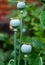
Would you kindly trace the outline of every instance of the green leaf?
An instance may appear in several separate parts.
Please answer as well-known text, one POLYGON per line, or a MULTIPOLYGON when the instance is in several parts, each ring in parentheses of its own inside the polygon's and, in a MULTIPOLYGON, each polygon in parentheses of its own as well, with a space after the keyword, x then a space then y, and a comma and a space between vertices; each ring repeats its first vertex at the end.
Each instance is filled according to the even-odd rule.
POLYGON ((27 36, 23 36, 22 41, 22 42, 26 42, 27 44, 31 42, 32 41, 30 37, 29 36, 25 37, 27 36))
POLYGON ((26 16, 24 20, 24 21, 29 22, 31 18, 29 17, 31 16, 26 16))
POLYGON ((41 36, 42 35, 42 31, 38 30, 40 31, 36 31, 34 32, 35 36, 41 36))
POLYGON ((25 17, 27 16, 27 11, 23 11, 23 12, 22 16, 25 17))
POLYGON ((5 56, 4 53, 2 49, 0 49, 0 60, 4 61, 5 59, 4 60, 5 56))
POLYGON ((3 63, 0 59, 0 65, 5 65, 4 62, 3 63))
POLYGON ((32 45, 35 49, 35 50, 39 51, 44 47, 42 41, 41 41, 37 39, 31 39, 33 40, 32 45))
POLYGON ((40 58, 39 55, 33 52, 29 57, 30 59, 29 60, 29 64, 32 65, 39 65, 40 58))
POLYGON ((0 33, 0 40, 6 40, 4 39, 8 36, 6 34, 2 33, 0 33))
POLYGON ((45 28, 45 11, 42 11, 40 17, 40 22, 43 28, 45 28))

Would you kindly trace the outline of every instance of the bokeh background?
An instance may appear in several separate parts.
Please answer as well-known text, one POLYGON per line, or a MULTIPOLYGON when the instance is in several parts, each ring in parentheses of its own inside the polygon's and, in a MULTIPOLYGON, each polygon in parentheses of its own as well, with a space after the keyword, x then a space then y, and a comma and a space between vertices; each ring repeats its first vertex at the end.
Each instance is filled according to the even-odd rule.
MULTIPOLYGON (((39 14, 43 11, 45 11, 45 5, 44 7, 41 3, 41 1, 37 0, 39 1, 35 0, 25 0, 26 4, 29 4, 29 6, 27 6, 27 7, 24 11, 27 11, 28 13, 28 15, 27 16, 24 16, 25 15, 27 14, 25 13, 27 12, 23 12, 26 14, 24 14, 23 13, 24 18, 23 16, 23 29, 22 28, 23 32, 22 30, 23 34, 22 43, 26 43, 31 44, 33 49, 31 53, 31 55, 30 53, 28 58, 32 60, 28 60, 27 64, 30 65, 40 65, 38 64, 40 60, 39 61, 39 57, 42 57, 43 61, 43 65, 45 65, 45 28, 43 28, 40 24, 40 20, 38 18, 39 14), (34 4, 32 5, 31 6, 30 8, 30 3, 31 4, 34 4), (35 3, 38 2, 38 4, 35 3), (37 10, 38 8, 38 12, 37 10)), ((14 35, 12 34, 14 33, 11 29, 10 24, 9 26, 10 20, 12 17, 16 17, 14 13, 16 13, 16 11, 19 12, 15 9, 17 9, 15 4, 12 3, 12 0, 0 0, 0 65, 8 65, 9 60, 14 58, 14 54, 13 41, 14 41, 13 38, 14 35)), ((21 63, 19 64, 23 65, 24 64, 23 53, 21 56, 21 61, 20 59, 21 63)), ((18 56, 18 52, 19 46, 18 48, 19 44, 19 43, 18 41, 17 44, 17 54, 18 56)), ((19 41, 19 37, 20 29, 19 32, 17 36, 18 40, 19 41)), ((19 13, 17 13, 17 18, 19 18, 19 15, 18 17, 19 13)), ((44 17, 45 19, 45 15, 44 13, 44 17)))

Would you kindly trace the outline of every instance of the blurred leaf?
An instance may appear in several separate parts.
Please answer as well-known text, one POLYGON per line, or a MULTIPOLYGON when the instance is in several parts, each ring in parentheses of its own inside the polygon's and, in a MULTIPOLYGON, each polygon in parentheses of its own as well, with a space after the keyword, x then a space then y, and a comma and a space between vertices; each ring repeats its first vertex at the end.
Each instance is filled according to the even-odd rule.
POLYGON ((22 16, 25 17, 27 16, 27 11, 24 10, 22 16))
POLYGON ((26 16, 24 19, 25 22, 29 22, 30 20, 30 16, 26 16))
POLYGON ((39 65, 40 60, 40 56, 38 54, 34 53, 32 53, 29 58, 30 58, 29 61, 30 63, 28 64, 33 65, 39 65))
POLYGON ((45 11, 42 11, 40 17, 40 22, 43 28, 45 28, 45 11))
POLYGON ((5 56, 3 50, 0 49, 0 60, 4 61, 5 59, 4 60, 5 56))
POLYGON ((33 43, 32 41, 32 46, 36 49, 34 50, 40 51, 43 47, 44 49, 44 46, 42 42, 42 41, 39 40, 34 38, 33 40, 32 38, 33 43))
POLYGON ((30 37, 29 36, 25 37, 27 36, 23 36, 22 41, 23 42, 28 44, 29 43, 32 41, 30 37))
POLYGON ((0 59, 0 65, 5 65, 4 62, 3 63, 0 59))
POLYGON ((0 33, 0 40, 5 40, 5 39, 7 36, 7 34, 0 33))

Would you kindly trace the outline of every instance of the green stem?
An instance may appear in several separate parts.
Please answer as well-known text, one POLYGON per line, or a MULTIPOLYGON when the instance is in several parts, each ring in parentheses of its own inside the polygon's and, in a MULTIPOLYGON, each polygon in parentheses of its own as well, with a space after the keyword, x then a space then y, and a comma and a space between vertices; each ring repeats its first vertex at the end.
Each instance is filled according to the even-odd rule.
POLYGON ((11 65, 11 62, 14 62, 14 59, 11 59, 8 64, 9 65, 11 65))
POLYGON ((16 65, 16 34, 17 32, 15 28, 14 33, 14 65, 16 65))
POLYGON ((39 65, 43 65, 42 57, 40 57, 40 60, 39 65))
POLYGON ((22 42, 22 12, 21 15, 21 19, 20 30, 20 39, 19 50, 18 62, 18 65, 20 65, 20 56, 21 54, 20 49, 22 42))
POLYGON ((30 65, 30 58, 28 56, 28 64, 30 65))
POLYGON ((25 61, 24 65, 27 65, 27 57, 24 56, 24 61, 25 61))

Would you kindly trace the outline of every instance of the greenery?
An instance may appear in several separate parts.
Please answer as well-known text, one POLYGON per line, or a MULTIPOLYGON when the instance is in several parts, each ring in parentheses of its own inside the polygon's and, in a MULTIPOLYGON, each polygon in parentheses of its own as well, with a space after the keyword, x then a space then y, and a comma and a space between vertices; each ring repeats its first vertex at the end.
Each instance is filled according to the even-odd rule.
MULTIPOLYGON (((22 19, 23 23, 22 34, 23 32, 22 36, 23 34, 22 40, 22 44, 21 45, 25 43, 25 44, 28 43, 26 44, 31 44, 32 48, 32 52, 28 54, 27 62, 28 60, 27 65, 45 65, 45 4, 44 4, 41 2, 40 6, 37 6, 36 2, 31 3, 33 4, 26 4, 25 8, 24 8, 22 17, 24 18, 22 19), (40 58, 42 58, 43 63, 42 61, 42 64, 40 58)), ((2 44, 3 42, 3 46, 0 50, 0 65, 8 65, 8 62, 11 61, 9 60, 14 58, 14 53, 13 42, 14 40, 13 39, 14 35, 12 34, 10 37, 9 34, 5 33, 0 33, 0 40, 2 44)), ((20 12, 17 8, 16 10, 11 10, 9 16, 8 14, 7 18, 16 18, 20 19, 20 15, 21 17, 20 12)), ((18 53, 20 41, 20 30, 18 27, 17 38, 17 44, 16 49, 17 47, 17 51, 16 54, 17 52, 17 57, 16 62, 18 62, 18 55, 19 51, 18 53)), ((21 52, 21 56, 20 65, 23 65, 24 63, 24 57, 22 56, 24 56, 21 52)), ((13 6, 15 6, 15 0, 14 1, 13 3, 12 0, 7 1, 10 2, 8 1, 12 2, 8 5, 12 7, 13 6)), ((12 65, 14 65, 12 61, 11 64, 12 65)))

